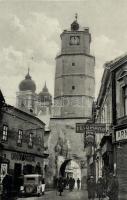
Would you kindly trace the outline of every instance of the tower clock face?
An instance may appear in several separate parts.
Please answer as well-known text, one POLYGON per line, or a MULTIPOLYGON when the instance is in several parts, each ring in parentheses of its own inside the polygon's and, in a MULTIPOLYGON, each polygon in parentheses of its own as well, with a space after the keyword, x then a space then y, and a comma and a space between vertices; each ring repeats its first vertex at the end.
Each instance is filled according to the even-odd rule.
POLYGON ((78 36, 71 36, 70 39, 70 44, 73 45, 79 45, 80 43, 80 37, 78 36))

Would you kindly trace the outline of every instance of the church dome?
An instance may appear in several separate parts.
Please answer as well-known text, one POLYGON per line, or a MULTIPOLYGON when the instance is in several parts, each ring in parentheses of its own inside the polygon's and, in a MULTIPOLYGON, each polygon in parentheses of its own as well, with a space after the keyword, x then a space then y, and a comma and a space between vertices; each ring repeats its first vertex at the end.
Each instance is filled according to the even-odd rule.
POLYGON ((29 71, 28 69, 28 74, 26 75, 24 80, 20 82, 22 83, 19 84, 19 89, 20 91, 24 91, 31 90, 29 91, 35 92, 36 89, 36 85, 34 81, 32 80, 30 74, 29 76, 29 71))
POLYGON ((52 101, 52 97, 48 90, 47 85, 46 87, 46 82, 45 85, 43 89, 39 94, 38 97, 39 101, 43 102, 47 101, 51 102, 52 101))

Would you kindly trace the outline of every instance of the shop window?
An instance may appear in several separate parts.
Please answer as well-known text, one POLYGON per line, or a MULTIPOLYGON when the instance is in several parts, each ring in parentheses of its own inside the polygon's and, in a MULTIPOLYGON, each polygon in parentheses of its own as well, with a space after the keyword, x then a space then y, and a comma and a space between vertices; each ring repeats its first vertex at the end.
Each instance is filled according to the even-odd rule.
POLYGON ((19 128, 18 132, 18 136, 17 145, 21 146, 22 144, 23 134, 23 130, 20 130, 19 128))
POLYGON ((8 137, 8 126, 7 125, 3 125, 3 132, 2 139, 3 141, 7 141, 8 137))
POLYGON ((29 141, 28 145, 31 149, 33 146, 33 133, 30 133, 29 136, 29 141))

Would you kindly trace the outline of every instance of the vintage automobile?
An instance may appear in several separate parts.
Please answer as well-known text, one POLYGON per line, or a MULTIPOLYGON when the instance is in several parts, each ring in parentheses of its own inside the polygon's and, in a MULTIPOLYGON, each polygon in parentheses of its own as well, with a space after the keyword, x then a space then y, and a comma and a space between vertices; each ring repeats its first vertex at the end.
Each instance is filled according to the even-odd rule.
POLYGON ((29 196, 36 195, 40 196, 44 194, 45 189, 45 185, 44 180, 42 176, 43 175, 35 174, 30 174, 28 175, 24 175, 23 182, 23 186, 20 187, 20 195, 23 196, 29 196))

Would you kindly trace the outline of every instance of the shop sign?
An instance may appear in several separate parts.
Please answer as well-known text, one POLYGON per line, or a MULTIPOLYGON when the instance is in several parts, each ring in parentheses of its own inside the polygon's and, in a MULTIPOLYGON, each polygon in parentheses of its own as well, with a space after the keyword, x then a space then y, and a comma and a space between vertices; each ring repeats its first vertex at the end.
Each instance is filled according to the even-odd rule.
POLYGON ((85 133, 85 131, 90 131, 96 133, 106 133, 106 124, 102 123, 94 123, 96 124, 92 123, 76 123, 76 132, 79 133, 85 133))
POLYGON ((127 140, 127 128, 122 130, 116 131, 116 141, 125 140, 127 140))
POLYGON ((11 159, 13 160, 26 161, 31 162, 35 162, 35 156, 24 153, 15 152, 11 154, 11 159))
POLYGON ((3 178, 6 176, 7 172, 8 165, 4 163, 1 164, 1 169, 0 173, 1 177, 0 175, 0 180, 2 183, 3 178))

